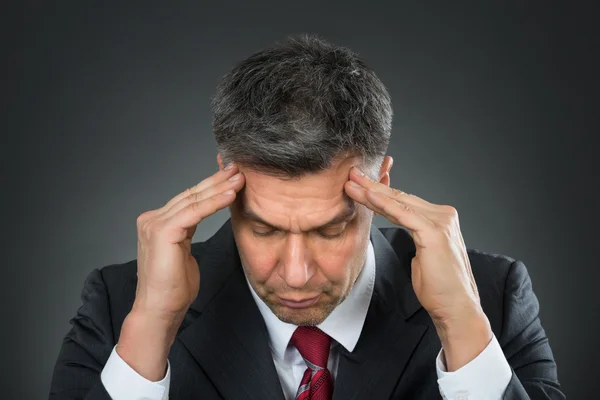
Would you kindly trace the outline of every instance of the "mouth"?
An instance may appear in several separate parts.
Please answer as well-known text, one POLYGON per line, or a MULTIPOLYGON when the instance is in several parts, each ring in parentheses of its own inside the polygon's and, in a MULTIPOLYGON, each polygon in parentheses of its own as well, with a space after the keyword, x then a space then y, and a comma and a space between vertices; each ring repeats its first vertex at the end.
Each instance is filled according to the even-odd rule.
POLYGON ((288 307, 293 308, 306 308, 316 304, 320 297, 320 295, 317 296, 312 298, 304 299, 293 300, 291 299, 284 299, 278 296, 279 299, 281 303, 282 304, 288 307))

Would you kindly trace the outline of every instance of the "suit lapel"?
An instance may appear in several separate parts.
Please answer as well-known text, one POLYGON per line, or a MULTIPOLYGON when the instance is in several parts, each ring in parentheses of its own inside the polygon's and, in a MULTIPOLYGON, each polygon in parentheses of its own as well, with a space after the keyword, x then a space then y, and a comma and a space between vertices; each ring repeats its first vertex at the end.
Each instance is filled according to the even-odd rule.
POLYGON ((414 244, 408 236, 400 249, 405 256, 399 258, 387 239, 376 227, 371 226, 371 237, 376 257, 376 281, 373 295, 362 332, 356 347, 352 353, 341 347, 338 371, 334 387, 333 400, 363 399, 368 398, 382 399, 389 398, 397 385, 412 355, 428 328, 428 326, 411 323, 409 319, 421 306, 414 292, 409 278, 410 268, 410 261, 414 255, 414 244))
POLYGON ((199 261, 202 270, 201 285, 202 296, 198 296, 189 313, 200 315, 180 332, 178 338, 202 368, 225 399, 284 399, 283 391, 273 362, 268 340, 268 333, 262 317, 249 290, 239 259, 229 220, 208 243, 205 253, 199 261))

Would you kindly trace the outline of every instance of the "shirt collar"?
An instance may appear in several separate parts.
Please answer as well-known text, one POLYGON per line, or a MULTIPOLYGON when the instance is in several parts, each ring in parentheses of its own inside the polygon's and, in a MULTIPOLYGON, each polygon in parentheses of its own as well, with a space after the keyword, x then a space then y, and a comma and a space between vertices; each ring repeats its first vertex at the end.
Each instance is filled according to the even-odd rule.
MULTIPOLYGON (((374 288, 376 268, 373 245, 369 239, 365 263, 348 297, 332 311, 332 312, 318 327, 340 344, 349 352, 353 351, 359 339, 364 324, 374 288)), ((264 319, 269 335, 271 349, 279 359, 283 359, 284 353, 297 326, 280 320, 258 296, 246 278, 251 293, 264 319)))

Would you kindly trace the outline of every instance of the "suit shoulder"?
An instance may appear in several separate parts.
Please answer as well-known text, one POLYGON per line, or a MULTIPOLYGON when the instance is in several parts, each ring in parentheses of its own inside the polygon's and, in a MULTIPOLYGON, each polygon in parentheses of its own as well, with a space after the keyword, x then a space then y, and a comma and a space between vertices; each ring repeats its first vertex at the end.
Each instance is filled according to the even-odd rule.
POLYGON ((514 277, 514 272, 520 266, 524 268, 524 264, 507 255, 483 251, 476 249, 467 249, 472 271, 478 290, 482 307, 487 316, 496 337, 500 337, 502 330, 506 310, 505 305, 507 298, 507 291, 510 292, 510 286, 513 279, 509 279, 509 275, 514 277))
POLYGON ((478 286, 485 288, 496 287, 498 291, 503 291, 512 266, 517 262, 514 258, 507 255, 496 253, 483 251, 478 249, 468 248, 467 252, 473 274, 478 286))
POLYGON ((128 283, 134 283, 137 279, 137 258, 126 262, 112 264, 99 268, 102 279, 108 288, 112 288, 116 285, 122 285, 128 283))

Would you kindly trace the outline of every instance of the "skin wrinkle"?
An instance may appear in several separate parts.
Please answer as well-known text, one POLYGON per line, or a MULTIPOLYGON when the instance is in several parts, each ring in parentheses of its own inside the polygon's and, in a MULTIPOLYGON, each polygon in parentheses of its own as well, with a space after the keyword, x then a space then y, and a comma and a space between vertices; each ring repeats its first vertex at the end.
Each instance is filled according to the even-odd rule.
POLYGON ((245 174, 246 183, 237 200, 230 206, 233 229, 242 264, 251 285, 257 294, 280 320, 297 325, 318 325, 348 296, 364 264, 373 214, 368 208, 350 199, 344 189, 352 166, 361 165, 361 156, 338 158, 327 170, 292 179, 282 179, 258 172, 239 164, 240 171, 245 174), (300 309, 289 308, 280 302, 279 297, 291 299, 306 299, 320 295, 319 301, 311 307, 300 309), (350 203, 356 208, 349 221, 318 229, 316 229, 347 209, 350 203), (261 219, 282 229, 278 229, 256 222, 249 214, 254 214, 261 219), (322 233, 340 236, 326 239, 322 233), (268 233, 268 236, 261 236, 255 232, 268 233))
MULTIPOLYGON (((312 226, 319 226, 318 220, 325 221, 330 219, 340 211, 344 209, 345 202, 355 204, 343 191, 343 182, 333 186, 339 187, 338 191, 333 191, 331 197, 320 200, 318 206, 324 203, 324 209, 310 212, 306 212, 302 215, 309 221, 307 224, 302 224, 297 214, 291 214, 286 216, 287 211, 295 206, 295 202, 306 200, 306 196, 299 195, 292 189, 286 189, 285 183, 281 184, 281 193, 273 195, 277 197, 267 199, 261 194, 266 192, 271 193, 266 186, 261 184, 255 185, 249 185, 248 183, 242 191, 242 197, 245 198, 244 205, 247 205, 249 201, 256 204, 256 210, 261 210, 259 215, 270 215, 272 218, 271 225, 276 225, 284 227, 283 230, 289 231, 293 233, 297 233, 310 230, 312 226), (281 222, 287 218, 286 223, 281 222), (335 205, 328 208, 329 204, 335 205), (341 203, 342 207, 337 206, 341 203)), ((323 188, 308 185, 305 189, 305 193, 312 193, 323 188)), ((245 173, 247 180, 258 173, 245 173)))
POLYGON ((356 214, 356 205, 354 201, 349 198, 345 200, 340 212, 318 211, 304 215, 309 222, 301 228, 298 222, 298 229, 289 228, 290 225, 293 226, 296 224, 282 225, 275 222, 267 221, 252 210, 244 203, 241 212, 242 216, 248 220, 253 221, 262 226, 268 227, 274 230, 280 230, 297 234, 303 232, 307 232, 321 229, 346 223, 354 218, 356 214), (325 217, 320 218, 318 217, 325 214, 325 217), (327 216, 331 214, 331 218, 327 216))

